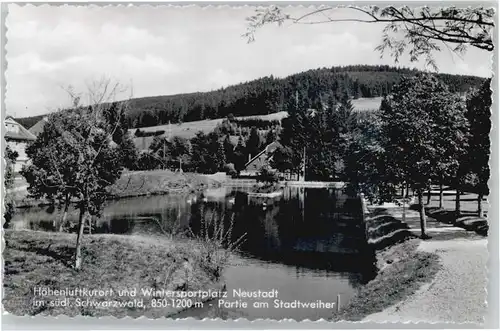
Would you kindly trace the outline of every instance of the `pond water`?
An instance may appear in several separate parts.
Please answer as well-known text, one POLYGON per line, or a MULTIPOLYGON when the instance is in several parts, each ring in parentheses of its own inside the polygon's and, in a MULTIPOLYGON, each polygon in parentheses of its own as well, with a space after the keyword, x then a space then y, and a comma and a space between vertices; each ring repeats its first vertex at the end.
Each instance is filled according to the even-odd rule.
MULTIPOLYGON (((246 192, 249 188, 225 187, 220 189, 206 191, 201 195, 169 195, 129 198, 107 202, 102 215, 93 228, 93 233, 107 233, 149 235, 162 235, 166 233, 191 231, 195 233, 200 231, 202 219, 218 218, 224 221, 227 230, 232 223, 231 235, 234 240, 245 234, 245 240, 240 247, 240 251, 225 271, 224 278, 228 292, 228 302, 239 299, 232 295, 234 290, 278 290, 278 300, 289 302, 296 300, 307 302, 335 303, 339 294, 342 305, 346 304, 355 293, 357 288, 375 276, 374 255, 365 244, 359 200, 348 197, 339 190, 329 189, 285 187, 282 195, 274 199, 260 198, 249 198, 246 192)), ((248 307, 219 307, 217 300, 205 303, 203 308, 190 309, 175 317, 216 318, 268 318, 277 319, 288 318, 316 320, 320 318, 330 318, 335 308, 274 308, 274 299, 261 299, 256 301, 268 301, 270 309, 253 308, 253 300, 247 299, 248 307)), ((19 209, 11 223, 13 228, 53 231, 57 228, 54 221, 60 218, 61 211, 51 208, 38 208, 19 209)), ((79 216, 77 210, 70 210, 68 219, 76 221, 79 216)))

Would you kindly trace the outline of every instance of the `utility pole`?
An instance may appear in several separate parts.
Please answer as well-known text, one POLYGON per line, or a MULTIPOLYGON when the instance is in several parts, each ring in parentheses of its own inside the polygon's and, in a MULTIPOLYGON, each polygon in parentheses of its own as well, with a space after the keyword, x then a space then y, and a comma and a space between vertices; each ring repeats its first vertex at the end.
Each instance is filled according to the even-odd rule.
MULTIPOLYGON (((303 153, 303 157, 302 172, 301 179, 299 176, 299 181, 305 181, 306 162, 306 148, 304 144, 303 153)), ((296 112, 298 111, 299 107, 299 93, 297 89, 295 95, 295 100, 296 112)))
POLYGON ((303 157, 302 174, 302 181, 305 181, 306 165, 306 148, 304 145, 303 152, 303 157))
POLYGON ((163 168, 165 171, 166 167, 166 160, 165 149, 166 139, 163 139, 163 168))

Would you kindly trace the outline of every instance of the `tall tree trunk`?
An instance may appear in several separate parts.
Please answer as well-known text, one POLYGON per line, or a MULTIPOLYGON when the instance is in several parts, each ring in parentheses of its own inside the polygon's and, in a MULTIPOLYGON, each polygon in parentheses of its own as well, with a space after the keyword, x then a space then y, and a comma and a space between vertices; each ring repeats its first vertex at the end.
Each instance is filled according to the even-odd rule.
POLYGON ((68 209, 69 209, 70 199, 68 194, 67 193, 65 200, 65 205, 63 214, 59 227, 59 232, 62 232, 65 224, 66 224, 68 209))
POLYGON ((439 192, 439 208, 442 209, 443 207, 444 202, 443 185, 444 184, 440 183, 439 192))
POLYGON ((455 215, 456 217, 454 222, 455 224, 456 220, 460 217, 461 212, 460 199, 461 193, 459 188, 457 186, 455 200, 456 200, 455 207, 455 215))
POLYGON ((80 208, 80 212, 78 230, 76 247, 75 258, 75 269, 78 270, 81 268, 82 261, 81 250, 84 229, 88 216, 87 204, 82 202, 82 204, 80 208))
POLYGON ((478 204, 478 215, 479 217, 483 217, 483 210, 482 205, 483 195, 484 194, 480 193, 479 192, 477 200, 478 204))
POLYGON ((403 202, 402 207, 403 207, 402 216, 402 222, 405 223, 406 223, 406 205, 407 199, 405 198, 403 198, 403 202))
POLYGON ((419 207, 420 218, 421 234, 421 238, 424 239, 429 238, 426 233, 426 219, 425 208, 423 202, 423 189, 420 188, 417 190, 419 207))
POLYGON ((430 187, 427 191, 427 200, 426 205, 429 205, 431 200, 431 189, 430 187))

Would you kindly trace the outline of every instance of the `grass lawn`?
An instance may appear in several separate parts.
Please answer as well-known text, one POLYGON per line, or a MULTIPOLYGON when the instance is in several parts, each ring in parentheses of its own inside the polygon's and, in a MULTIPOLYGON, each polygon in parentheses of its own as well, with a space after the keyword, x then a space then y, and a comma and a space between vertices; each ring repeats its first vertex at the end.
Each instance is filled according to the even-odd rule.
POLYGON ((121 177, 111 188, 110 193, 117 197, 138 196, 142 195, 172 193, 190 191, 195 191, 208 188, 219 187, 220 183, 212 178, 194 173, 185 173, 173 172, 169 170, 155 170, 151 171, 136 171, 124 173, 121 177))
POLYGON ((430 282, 441 267, 438 255, 426 252, 416 251, 420 241, 419 239, 412 239, 391 247, 377 254, 379 271, 375 279, 371 281, 360 289, 359 293, 338 313, 334 315, 334 320, 338 321, 343 320, 354 321, 358 321, 371 314, 382 311, 386 308, 394 304, 403 300, 414 293, 424 284, 430 282))
POLYGON ((360 98, 351 100, 353 106, 355 110, 361 111, 365 111, 378 110, 380 107, 382 99, 382 97, 374 97, 372 98, 360 98))
POLYGON ((141 293, 141 289, 189 290, 189 291, 217 289, 218 285, 211 275, 200 264, 202 254, 198 246, 191 241, 175 241, 161 238, 108 235, 85 235, 83 243, 83 261, 82 270, 76 271, 71 267, 76 239, 74 234, 30 231, 16 231, 6 230, 4 252, 4 289, 3 304, 6 311, 16 315, 28 314, 67 315, 111 316, 120 317, 127 316, 138 317, 144 315, 148 317, 162 317, 177 313, 181 308, 166 307, 152 308, 150 303, 153 297, 141 293), (43 287, 59 290, 80 288, 90 290, 113 290, 112 294, 91 297, 90 295, 64 296, 49 295, 45 296, 35 295, 35 287, 43 287), (124 303, 142 299, 145 307, 124 307, 104 306, 98 307, 82 306, 78 303, 87 300, 105 305, 105 301, 124 303), (138 290, 135 297, 133 293, 118 295, 118 289, 138 290), (54 304, 58 303, 68 298, 68 306, 51 306, 50 301, 54 304), (38 306, 33 303, 35 299, 44 303, 38 306))

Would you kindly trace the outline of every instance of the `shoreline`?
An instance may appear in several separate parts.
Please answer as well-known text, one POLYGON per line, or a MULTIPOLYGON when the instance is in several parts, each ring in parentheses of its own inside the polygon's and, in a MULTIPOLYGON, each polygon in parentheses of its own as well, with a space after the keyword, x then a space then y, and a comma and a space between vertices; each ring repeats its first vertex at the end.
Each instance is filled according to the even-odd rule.
MULTIPOLYGON (((75 234, 25 230, 8 230, 4 232, 5 238, 4 261, 4 294, 3 303, 5 310, 14 315, 45 315, 56 316, 62 314, 69 316, 83 315, 88 316, 99 316, 164 318, 177 314, 185 309, 181 306, 164 305, 162 299, 149 294, 141 289, 164 289, 175 292, 220 291, 223 287, 222 281, 216 279, 202 266, 203 252, 195 240, 173 239, 136 236, 110 235, 85 235, 83 244, 84 256, 82 270, 77 271, 72 268, 72 255, 76 238, 75 234), (55 293, 37 294, 35 290, 38 286, 54 289, 77 288, 102 293, 102 296, 90 296, 81 291, 73 296, 59 296, 55 293), (67 306, 60 306, 63 301, 67 302, 67 306), (145 306, 136 305, 141 301, 145 306), (33 294, 37 304, 31 299, 33 294), (132 294, 134 288, 137 294, 132 294)), ((193 298, 193 304, 203 298, 193 298)))
POLYGON ((391 247, 384 251, 377 252, 377 265, 379 269, 375 278, 361 288, 357 294, 351 299, 347 305, 341 308, 339 313, 333 313, 333 321, 337 322, 344 321, 360 321, 370 315, 381 312, 391 306, 403 301, 418 291, 421 286, 431 282, 442 267, 438 255, 433 253, 422 252, 417 249, 421 239, 411 239, 391 247))
MULTIPOLYGON (((115 201, 120 199, 147 196, 196 193, 199 193, 207 189, 219 188, 224 186, 229 187, 241 186, 246 187, 253 187, 257 185, 263 184, 254 179, 222 177, 216 175, 210 175, 195 173, 177 173, 166 170, 154 170, 152 171, 142 171, 126 172, 111 188, 111 192, 105 201, 115 201), (136 191, 126 187, 124 191, 120 192, 119 185, 130 177, 137 181, 144 177, 148 182, 143 185, 137 185, 141 188, 136 191), (185 179, 185 183, 178 183, 181 179, 185 179)), ((278 188, 292 187, 315 188, 334 188, 338 189, 344 187, 345 183, 341 182, 322 182, 308 181, 304 182, 294 181, 281 181, 276 184, 278 188)), ((10 192, 14 197, 15 205, 16 209, 24 209, 28 208, 50 206, 52 203, 42 200, 36 200, 26 201, 27 197, 27 191, 25 186, 23 190, 15 189, 10 192), (24 194, 24 197, 15 197, 20 194, 24 194)), ((125 186, 129 185, 129 181, 126 185, 125 186)))
MULTIPOLYGON (((375 278, 361 287, 359 291, 338 313, 332 312, 332 321, 359 321, 370 315, 382 312, 394 305, 400 304, 419 291, 422 287, 430 283, 443 268, 439 255, 432 252, 418 250, 423 241, 417 238, 418 231, 413 223, 418 223, 418 214, 407 207, 405 222, 401 221, 401 207, 386 205, 382 206, 364 205, 363 210, 367 243, 375 253, 376 260, 377 274, 375 278)), ((170 187, 172 182, 168 180, 172 173, 163 171, 129 174, 122 179, 126 181, 131 175, 134 180, 141 179, 141 174, 151 181, 145 181, 156 185, 141 186, 146 190, 136 192, 132 195, 123 195, 112 197, 108 200, 118 200, 140 196, 178 194, 201 191, 209 188, 232 187, 231 183, 237 183, 237 180, 217 181, 205 175, 193 174, 182 175, 183 178, 191 178, 192 182, 197 179, 198 186, 188 185, 163 191, 158 190, 166 185, 170 187), (159 178, 166 178, 167 180, 153 182, 159 178)), ((175 316, 181 312, 196 307, 187 307, 181 310, 169 312, 167 316, 175 316)), ((466 233, 459 233, 463 237, 468 238, 466 233)), ((436 222, 431 217, 429 223, 436 222)), ((174 240, 181 245, 182 240, 174 240)), ((214 286, 223 287, 222 283, 214 286)), ((180 174, 174 174, 178 179, 180 174)), ((212 299, 208 298, 203 303, 212 299)))
POLYGON ((415 322, 423 320, 433 323, 441 323, 449 321, 456 323, 473 323, 478 326, 484 324, 487 313, 487 307, 486 303, 487 295, 486 288, 488 287, 487 272, 483 266, 488 262, 487 238, 479 236, 468 238, 462 238, 451 240, 427 241, 421 241, 418 247, 418 252, 438 254, 441 267, 431 282, 426 283, 413 294, 380 312, 366 316, 362 321, 377 322, 415 322), (450 302, 449 297, 455 298, 450 302))
MULTIPOLYGON (((126 198, 146 196, 179 194, 198 193, 206 189, 222 187, 223 183, 219 181, 202 174, 192 173, 176 173, 166 170, 142 171, 124 173, 116 183, 110 188, 110 192, 105 201, 114 201, 126 198), (121 184, 125 188, 119 188, 121 184), (132 187, 127 187, 132 184, 132 187)), ((26 201, 27 197, 27 192, 13 191, 16 208, 21 209, 48 206, 52 204, 49 201, 39 200, 26 201), (15 196, 22 193, 26 195, 20 198, 15 196)))
MULTIPOLYGON (((476 228, 464 229, 457 223, 453 226, 439 217, 439 212, 446 209, 439 209, 437 213, 431 213, 426 207, 427 217, 427 231, 431 238, 427 240, 420 240, 420 224, 419 213, 411 208, 387 204, 389 205, 370 205, 364 208, 365 225, 368 244, 375 250, 378 272, 375 278, 361 288, 359 292, 340 312, 332 315, 335 321, 368 321, 370 316, 388 316, 395 320, 401 314, 400 307, 404 307, 405 303, 436 281, 444 271, 446 264, 440 251, 435 251, 424 247, 445 246, 453 245, 459 242, 474 243, 479 239, 488 239, 485 235, 477 234, 476 228)), ((452 258, 460 258, 454 254, 463 255, 454 251, 452 258)), ((448 210, 454 205, 446 201, 448 210)), ((456 277, 471 277, 467 274, 456 277)), ((476 216, 474 220, 482 220, 476 216)))
POLYGON ((422 285, 431 282, 441 267, 438 255, 419 251, 418 247, 421 241, 409 228, 407 224, 390 214, 385 209, 374 206, 368 206, 361 196, 363 215, 365 222, 366 239, 369 247, 375 252, 377 273, 375 278, 361 287, 359 291, 339 312, 333 313, 333 320, 337 322, 342 321, 361 321, 367 316, 380 312, 387 308, 404 300, 417 291, 422 285))

